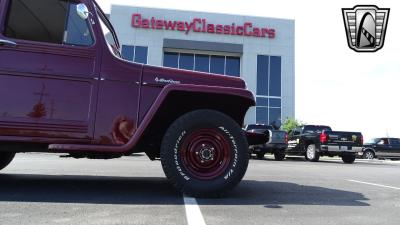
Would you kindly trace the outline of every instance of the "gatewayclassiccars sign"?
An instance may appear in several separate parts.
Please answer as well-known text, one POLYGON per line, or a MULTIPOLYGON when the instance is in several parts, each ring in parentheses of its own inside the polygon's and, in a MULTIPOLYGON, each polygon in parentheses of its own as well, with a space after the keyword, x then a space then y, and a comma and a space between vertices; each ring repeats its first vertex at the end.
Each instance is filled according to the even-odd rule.
POLYGON ((241 25, 237 25, 234 23, 227 25, 208 23, 207 19, 201 18, 196 18, 191 21, 178 21, 159 19, 152 17, 149 19, 143 18, 141 14, 132 14, 132 27, 137 28, 159 30, 167 30, 184 32, 185 34, 189 34, 190 32, 215 34, 226 35, 249 36, 249 37, 266 38, 273 39, 276 35, 276 29, 255 27, 251 22, 246 22, 241 25))

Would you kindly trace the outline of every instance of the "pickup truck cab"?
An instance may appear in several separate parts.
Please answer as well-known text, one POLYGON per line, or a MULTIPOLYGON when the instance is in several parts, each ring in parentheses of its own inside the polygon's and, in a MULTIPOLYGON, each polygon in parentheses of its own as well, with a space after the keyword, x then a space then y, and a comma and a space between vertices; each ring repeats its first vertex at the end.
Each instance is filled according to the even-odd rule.
POLYGON ((75 158, 112 159, 144 151, 151 160, 160 158, 163 170, 173 185, 186 194, 199 197, 220 195, 240 182, 246 171, 249 157, 247 140, 241 129, 247 109, 255 104, 253 94, 247 89, 244 81, 238 78, 145 65, 126 61, 121 58, 119 41, 113 26, 94 0, 0 0, 0 169, 6 167, 14 157, 15 153, 26 152, 42 152, 63 153, 75 158))
POLYGON ((360 156, 365 159, 372 159, 376 158, 383 159, 400 159, 400 138, 373 138, 365 143, 362 152, 359 152, 359 156, 360 156))
POLYGON ((333 131, 329 126, 313 125, 306 125, 297 127, 289 132, 289 145, 286 151, 286 155, 304 155, 307 160, 315 162, 318 161, 320 156, 340 156, 344 163, 353 163, 358 152, 362 151, 363 141, 363 135, 359 132, 353 132, 333 131))
POLYGON ((266 153, 273 154, 276 161, 280 161, 284 160, 285 156, 285 151, 288 146, 288 136, 287 132, 279 130, 275 130, 273 126, 269 125, 261 124, 250 124, 245 126, 245 130, 249 133, 261 133, 266 135, 267 140, 259 144, 249 144, 250 154, 256 154, 258 159, 263 159, 266 153))

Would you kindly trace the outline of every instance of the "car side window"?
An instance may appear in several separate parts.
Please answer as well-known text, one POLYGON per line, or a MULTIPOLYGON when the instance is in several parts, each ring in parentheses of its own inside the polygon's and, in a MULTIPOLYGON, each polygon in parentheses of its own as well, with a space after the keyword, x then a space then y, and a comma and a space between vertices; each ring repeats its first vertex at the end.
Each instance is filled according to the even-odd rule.
POLYGON ((381 145, 388 145, 389 143, 388 144, 388 139, 382 139, 376 144, 381 145))
POLYGON ((293 135, 300 135, 300 132, 299 128, 295 128, 293 131, 293 135))
POLYGON ((76 12, 76 8, 77 2, 65 0, 11 0, 7 17, 4 36, 12 38, 33 41, 60 44, 85 46, 89 46, 93 44, 93 38, 87 20, 84 20, 79 17, 76 12))
POLYGON ((391 144, 394 145, 400 145, 400 140, 398 139, 390 139, 391 144))

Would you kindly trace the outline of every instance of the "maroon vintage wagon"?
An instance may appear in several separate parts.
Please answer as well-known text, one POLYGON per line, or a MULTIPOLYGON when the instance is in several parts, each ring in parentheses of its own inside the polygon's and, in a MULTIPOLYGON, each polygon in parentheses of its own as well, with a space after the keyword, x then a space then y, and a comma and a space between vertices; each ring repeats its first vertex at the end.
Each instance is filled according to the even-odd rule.
POLYGON ((6 167, 18 152, 42 152, 65 153, 76 158, 111 159, 144 151, 151 160, 160 158, 166 176, 181 191, 192 196, 216 196, 237 185, 246 172, 249 157, 247 140, 241 128, 248 108, 255 104, 253 94, 246 89, 244 81, 238 78, 137 64, 122 59, 116 34, 111 24, 94 0, 0 0, 0 169, 6 167))

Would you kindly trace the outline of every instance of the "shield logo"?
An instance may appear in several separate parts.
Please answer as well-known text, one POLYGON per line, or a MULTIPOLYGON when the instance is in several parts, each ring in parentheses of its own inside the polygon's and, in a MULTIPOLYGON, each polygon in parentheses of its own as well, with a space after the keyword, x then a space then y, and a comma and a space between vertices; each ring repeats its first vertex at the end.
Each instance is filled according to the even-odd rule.
POLYGON ((355 142, 357 140, 357 136, 356 135, 352 135, 352 141, 355 142))
POLYGON ((348 44, 350 48, 357 52, 375 52, 379 50, 383 47, 385 38, 386 31, 390 9, 388 8, 379 8, 374 5, 358 5, 352 8, 343 8, 342 10, 348 44))

